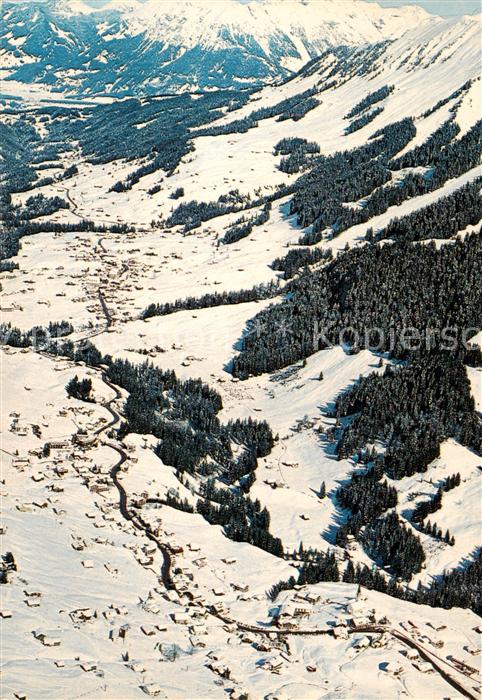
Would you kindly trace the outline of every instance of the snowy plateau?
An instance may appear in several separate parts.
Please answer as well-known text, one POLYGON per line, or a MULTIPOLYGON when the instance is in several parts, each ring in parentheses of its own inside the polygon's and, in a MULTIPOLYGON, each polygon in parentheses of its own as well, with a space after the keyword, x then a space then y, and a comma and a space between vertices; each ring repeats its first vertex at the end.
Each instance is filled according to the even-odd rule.
POLYGON ((0 404, 0 696, 6 700, 177 698, 185 700, 339 700, 480 698, 481 603, 481 357, 481 15, 442 19, 417 7, 385 8, 364 0, 114 1, 97 8, 78 0, 6 0, 2 5, 0 183, 0 404), (407 347, 399 340, 407 328, 433 332, 433 342, 407 347), (448 327, 458 341, 448 349, 441 342, 448 327), (375 327, 385 340, 371 342, 375 327))

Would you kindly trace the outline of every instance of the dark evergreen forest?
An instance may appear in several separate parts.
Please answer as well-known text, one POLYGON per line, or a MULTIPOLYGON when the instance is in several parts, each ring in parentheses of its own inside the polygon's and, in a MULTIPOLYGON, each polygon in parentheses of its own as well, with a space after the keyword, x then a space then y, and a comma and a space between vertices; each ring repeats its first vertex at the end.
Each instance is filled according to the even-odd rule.
POLYGON ((260 333, 246 335, 241 353, 233 359, 233 375, 242 378, 276 370, 298 361, 331 344, 348 343, 356 348, 369 347, 389 352, 393 358, 406 359, 424 349, 445 345, 460 354, 466 352, 462 344, 464 330, 472 327, 474 335, 481 322, 480 313, 482 307, 481 236, 474 234, 436 249, 435 245, 397 243, 381 247, 371 246, 349 250, 319 270, 305 272, 289 283, 284 301, 260 312, 256 318, 260 333), (414 334, 405 329, 416 329, 414 334))

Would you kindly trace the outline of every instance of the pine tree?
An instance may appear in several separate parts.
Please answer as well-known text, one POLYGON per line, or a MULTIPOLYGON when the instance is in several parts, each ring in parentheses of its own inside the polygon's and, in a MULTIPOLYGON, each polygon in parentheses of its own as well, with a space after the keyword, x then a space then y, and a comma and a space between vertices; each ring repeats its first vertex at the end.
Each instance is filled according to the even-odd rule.
POLYGON ((350 583, 355 583, 355 569, 353 563, 350 558, 347 564, 346 568, 343 575, 343 582, 350 583))
POLYGON ((66 385, 66 389, 68 396, 84 401, 88 402, 92 401, 91 393, 92 389, 92 381, 88 378, 80 380, 76 374, 66 385))

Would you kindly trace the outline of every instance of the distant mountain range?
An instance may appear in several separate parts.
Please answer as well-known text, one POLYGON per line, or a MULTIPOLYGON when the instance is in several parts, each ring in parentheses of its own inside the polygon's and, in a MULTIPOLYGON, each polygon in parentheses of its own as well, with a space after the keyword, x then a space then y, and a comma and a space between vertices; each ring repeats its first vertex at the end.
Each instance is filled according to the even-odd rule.
POLYGON ((135 0, 114 0, 100 9, 94 9, 78 0, 5 0, 1 35, 2 77, 26 83, 42 83, 67 94, 78 95, 109 94, 114 95, 162 93, 183 90, 204 90, 234 87, 248 87, 286 77, 328 48, 342 45, 355 46, 397 38, 407 31, 423 23, 436 23, 440 20, 418 7, 386 8, 361 0, 262 0, 243 3, 233 0, 214 1, 200 0, 182 2, 149 0, 143 4, 135 0))

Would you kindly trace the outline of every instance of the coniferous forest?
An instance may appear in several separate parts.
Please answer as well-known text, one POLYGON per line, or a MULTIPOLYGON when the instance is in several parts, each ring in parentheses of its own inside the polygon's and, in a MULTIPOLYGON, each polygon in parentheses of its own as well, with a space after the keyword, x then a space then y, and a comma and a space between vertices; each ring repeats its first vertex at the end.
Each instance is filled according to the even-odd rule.
POLYGON ((393 358, 406 359, 423 352, 425 348, 447 347, 460 357, 466 357, 463 342, 463 329, 473 328, 473 336, 480 324, 481 293, 481 239, 477 233, 437 249, 435 245, 396 243, 382 247, 372 246, 350 250, 339 255, 335 260, 319 270, 306 271, 289 283, 285 300, 264 310, 257 315, 257 326, 262 332, 245 336, 241 353, 233 359, 232 374, 241 378, 278 369, 300 360, 331 344, 345 343, 360 348, 367 347, 390 353, 393 358), (404 329, 415 329, 410 334, 404 329))
POLYGON ((440 442, 448 437, 456 438, 460 443, 477 450, 482 442, 482 432, 464 366, 461 360, 446 352, 423 353, 407 365, 398 367, 388 366, 382 375, 373 374, 361 379, 352 389, 338 398, 335 409, 337 417, 355 416, 349 423, 336 447, 339 458, 349 456, 379 438, 387 446, 382 459, 383 469, 390 477, 398 479, 418 471, 423 472, 429 463, 438 456, 440 442))

